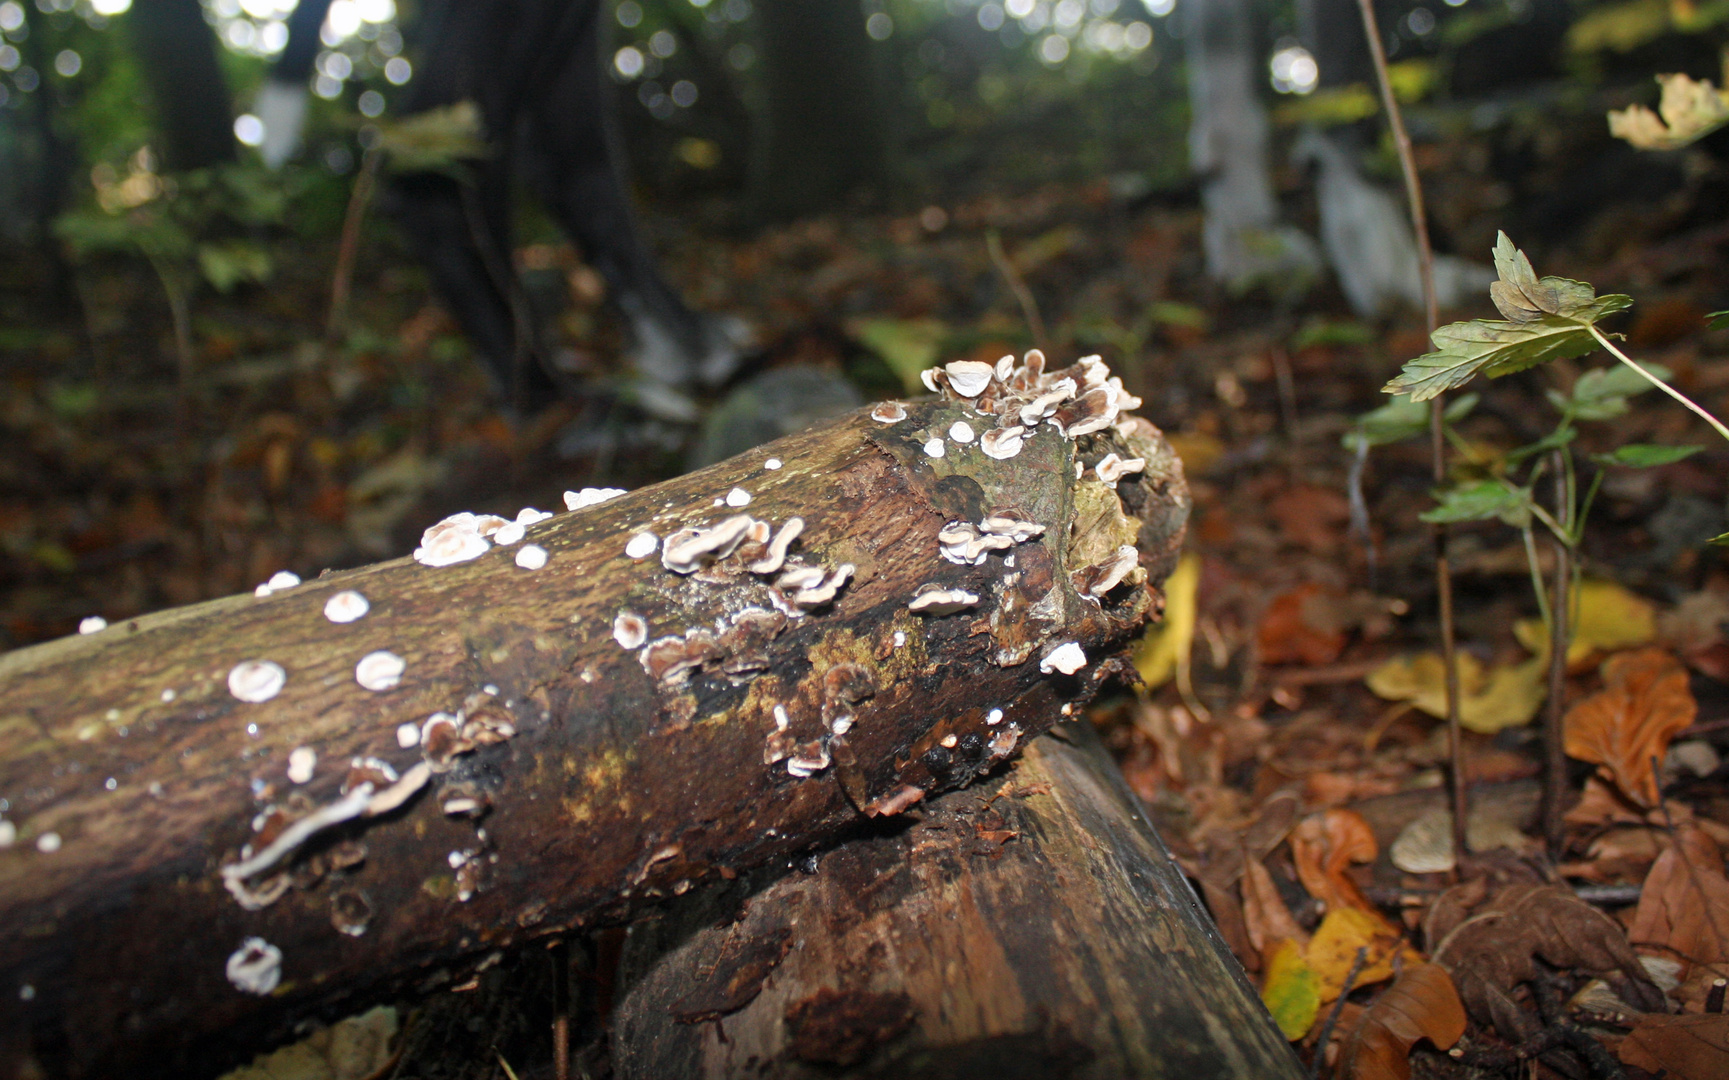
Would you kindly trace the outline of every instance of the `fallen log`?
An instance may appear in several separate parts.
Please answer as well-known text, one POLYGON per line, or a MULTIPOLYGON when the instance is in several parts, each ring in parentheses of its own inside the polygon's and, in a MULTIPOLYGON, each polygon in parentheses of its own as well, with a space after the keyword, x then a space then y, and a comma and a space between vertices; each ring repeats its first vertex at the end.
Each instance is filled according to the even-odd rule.
POLYGON ((231 597, 0 656, 0 1034, 0 1073, 60 1076, 199 1075, 287 1036, 299 1019, 463 981, 517 943, 628 916, 638 906, 831 839, 862 818, 891 816, 1000 762, 1090 694, 1152 610, 1181 542, 1188 504, 1179 461, 1095 360, 1048 374, 1035 353, 1022 365, 953 365, 928 377, 940 399, 866 409, 679 479, 527 525, 460 515, 429 530, 417 555, 253 597, 231 597))
POLYGON ((823 854, 811 873, 794 872, 726 906, 717 890, 634 924, 623 959, 630 986, 620 1002, 610 1042, 618 1080, 693 1080, 918 1077, 928 1080, 986 1076, 1008 1078, 1300 1077, 1303 1071, 1090 727, 1071 722, 1034 741, 1012 768, 988 781, 935 799, 914 824, 845 843, 823 854))

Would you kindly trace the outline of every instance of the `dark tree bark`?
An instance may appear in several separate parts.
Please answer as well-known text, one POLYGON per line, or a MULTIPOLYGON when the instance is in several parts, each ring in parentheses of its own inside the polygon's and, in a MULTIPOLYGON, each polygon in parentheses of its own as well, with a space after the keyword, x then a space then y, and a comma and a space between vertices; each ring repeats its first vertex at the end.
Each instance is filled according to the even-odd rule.
POLYGON ((161 138, 162 165, 174 170, 197 169, 236 160, 232 110, 228 87, 218 61, 216 42, 198 0, 138 0, 127 16, 144 79, 152 94, 161 138))
POLYGON ((441 569, 404 559, 322 578, 265 598, 229 597, 0 657, 0 789, 9 843, 0 854, 0 1072, 77 1076, 192 1075, 287 1035, 298 1018, 464 977, 506 946, 629 915, 636 906, 834 838, 863 819, 894 814, 1001 761, 1109 675, 1117 648, 1144 623, 1180 545, 1188 504, 1179 461, 1144 421, 1071 440, 1042 425, 1013 460, 992 460, 972 440, 931 458, 924 446, 976 412, 961 403, 922 402, 892 425, 859 412, 679 479, 534 526, 528 539, 550 555, 543 569, 519 569, 508 547, 441 569), (748 512, 778 527, 797 514, 806 523, 792 554, 813 568, 855 568, 831 602, 748 568, 741 560, 774 559, 758 545, 687 575, 624 553, 629 537, 714 524, 740 511, 719 503, 735 485, 753 494, 748 512), (941 558, 937 532, 1011 507, 1047 530, 971 566, 941 558), (1135 542, 1145 574, 1092 599, 1100 558, 1135 542), (236 699, 237 663, 279 664, 287 680, 260 704, 236 699), (913 614, 907 602, 930 583, 971 591, 979 602, 952 615, 913 614), (406 661, 397 685, 357 686, 357 662, 381 649, 406 661), (1110 451, 1147 460, 1113 488, 1075 473, 1110 451), (341 590, 363 592, 371 610, 356 622, 331 622, 325 605, 341 590), (1087 662, 1071 676, 1040 660, 1072 641, 1087 662), (631 651, 615 637, 644 636, 621 611, 643 617, 650 646, 631 651), (809 610, 783 619, 776 604, 809 610))
POLYGON ((756 22, 763 75, 765 106, 752 175, 753 199, 759 214, 768 219, 787 219, 829 208, 860 186, 882 181, 885 174, 884 151, 864 17, 857 0, 758 0, 756 22))
POLYGON ((633 928, 624 963, 637 978, 618 1009, 611 1046, 619 1080, 757 1078, 804 1080, 891 1076, 905 1080, 1211 1077, 1299 1078, 1299 1065, 1089 726, 1067 723, 1034 743, 1005 775, 937 800, 910 826, 844 844, 823 855, 814 872, 785 875, 716 920, 715 893, 633 928))

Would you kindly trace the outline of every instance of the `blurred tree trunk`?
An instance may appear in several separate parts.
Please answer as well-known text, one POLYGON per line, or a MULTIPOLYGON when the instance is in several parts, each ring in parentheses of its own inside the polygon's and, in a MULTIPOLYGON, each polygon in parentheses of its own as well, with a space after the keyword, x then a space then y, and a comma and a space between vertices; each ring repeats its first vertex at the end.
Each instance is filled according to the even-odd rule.
POLYGON ((198 0, 137 0, 128 16, 142 74, 153 98, 161 137, 162 165, 171 170, 203 168, 236 160, 231 102, 228 87, 217 56, 217 43, 198 0))
POLYGON ((865 20, 857 0, 757 0, 755 21, 764 83, 765 108, 752 171, 753 202, 759 215, 768 219, 786 219, 830 208, 860 186, 882 181, 886 169, 865 20))

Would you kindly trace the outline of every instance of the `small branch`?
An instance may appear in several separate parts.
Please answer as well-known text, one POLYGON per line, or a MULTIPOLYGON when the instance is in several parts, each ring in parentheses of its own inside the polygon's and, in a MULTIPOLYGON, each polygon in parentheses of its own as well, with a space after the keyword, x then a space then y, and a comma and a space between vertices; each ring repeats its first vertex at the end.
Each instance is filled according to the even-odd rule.
MULTIPOLYGON (((1553 571, 1552 599, 1549 605, 1550 625, 1550 659, 1548 700, 1545 715, 1544 746, 1545 763, 1542 794, 1542 816, 1546 848, 1552 859, 1560 859, 1564 838, 1564 801, 1567 788, 1567 769, 1564 748, 1564 697, 1571 619, 1569 588, 1572 576, 1572 550, 1561 534, 1554 539, 1556 561, 1553 571)), ((1564 502, 1569 494, 1564 471, 1558 464, 1555 480, 1557 499, 1564 502)), ((1562 505, 1557 508, 1563 517, 1563 524, 1570 526, 1570 507, 1562 505)))
POLYGON ((1344 1005, 1366 963, 1367 947, 1359 947, 1340 992, 1320 1029, 1310 1070, 1312 1080, 1319 1077, 1321 1069, 1325 1062, 1327 1048, 1344 1005))
POLYGON ((1721 436, 1729 441, 1729 428, 1708 411, 1630 358, 1618 348, 1594 326, 1586 327, 1600 344, 1622 362, 1664 392, 1705 420, 1721 436))
POLYGON ((366 151, 351 194, 343 225, 336 262, 332 274, 331 302, 325 333, 326 347, 332 347, 341 339, 346 325, 354 267, 357 257, 360 231, 382 161, 383 153, 375 147, 366 151))
POLYGON ((994 228, 986 232, 987 249, 995 266, 1019 304, 1035 346, 1042 350, 1046 348, 1046 333, 1035 298, 1005 252, 999 234, 994 228))

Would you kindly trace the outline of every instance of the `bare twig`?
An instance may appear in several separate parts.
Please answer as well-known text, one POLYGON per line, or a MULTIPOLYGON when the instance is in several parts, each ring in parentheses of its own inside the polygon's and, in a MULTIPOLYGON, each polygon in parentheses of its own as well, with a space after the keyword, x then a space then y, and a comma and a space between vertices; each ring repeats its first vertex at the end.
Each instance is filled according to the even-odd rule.
POLYGON ((1314 1057, 1311 1063, 1310 1078, 1318 1078, 1325 1060, 1327 1048, 1344 1005, 1366 963, 1367 947, 1359 947, 1342 987, 1318 1034, 1314 1057))
MULTIPOLYGON (((1551 858, 1559 859, 1564 841, 1564 803, 1567 790, 1567 767, 1564 749, 1564 694, 1570 636, 1570 591, 1573 557, 1571 547, 1559 537, 1554 538, 1555 553, 1550 610, 1550 659, 1548 699, 1545 715, 1544 777, 1542 795, 1542 818, 1546 848, 1551 858)), ((1555 478, 1557 504, 1563 526, 1570 533, 1573 526, 1573 500, 1561 451, 1556 451, 1555 478)))
POLYGON ((995 266, 1019 304, 1035 346, 1045 350, 1047 341, 1044 325, 1035 298, 1004 250, 999 233, 994 228, 986 232, 987 249, 995 266))
MULTIPOLYGON (((1439 325, 1438 302, 1434 281, 1433 258, 1422 191, 1411 142, 1389 76, 1386 54, 1375 16, 1373 0, 1357 0, 1376 72, 1382 104, 1399 157, 1418 254, 1418 265, 1427 329, 1432 334, 1439 325)), ((1440 522, 1433 527, 1449 740, 1453 837, 1457 868, 1462 866, 1467 855, 1466 826, 1468 811, 1461 725, 1459 715, 1460 688, 1455 635, 1453 592, 1448 554, 1449 526, 1440 522)), ((1443 394, 1431 401, 1430 426, 1433 477, 1438 485, 1446 482, 1443 394)))

